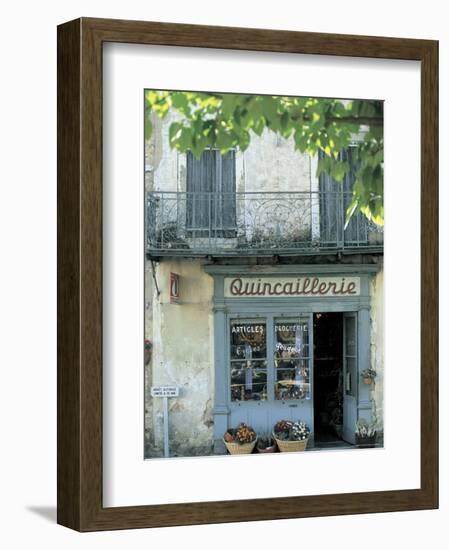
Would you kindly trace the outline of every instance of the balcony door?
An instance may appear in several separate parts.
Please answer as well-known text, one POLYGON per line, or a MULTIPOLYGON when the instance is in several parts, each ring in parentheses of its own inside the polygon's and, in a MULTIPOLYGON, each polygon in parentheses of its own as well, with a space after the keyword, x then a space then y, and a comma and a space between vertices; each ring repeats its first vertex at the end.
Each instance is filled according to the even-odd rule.
POLYGON ((235 151, 231 150, 226 155, 222 155, 217 149, 206 149, 198 160, 190 151, 187 152, 186 197, 186 227, 189 237, 234 237, 236 230, 236 184, 235 151))

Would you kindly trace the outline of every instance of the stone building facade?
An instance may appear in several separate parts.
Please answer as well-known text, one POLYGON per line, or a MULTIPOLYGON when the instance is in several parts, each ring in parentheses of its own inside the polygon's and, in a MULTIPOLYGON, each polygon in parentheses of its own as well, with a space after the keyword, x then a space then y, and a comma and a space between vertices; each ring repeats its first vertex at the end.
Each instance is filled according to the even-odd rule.
MULTIPOLYGON (((266 130, 260 137, 254 136, 247 151, 232 151, 231 187, 205 191, 191 186, 194 179, 199 178, 197 161, 168 147, 168 129, 172 118, 170 114, 162 121, 155 117, 152 138, 145 146, 145 190, 147 194, 147 243, 145 267, 145 336, 151 349, 145 368, 145 440, 146 458, 163 456, 163 425, 162 402, 149 396, 151 386, 177 385, 180 397, 169 400, 169 424, 170 456, 197 456, 224 452, 220 441, 224 430, 239 421, 251 422, 258 432, 267 432, 273 420, 301 416, 317 430, 321 421, 335 429, 335 440, 351 441, 355 421, 361 417, 376 423, 381 442, 383 427, 383 234, 360 216, 346 235, 340 217, 345 199, 340 193, 338 183, 329 193, 330 183, 316 176, 317 159, 295 151, 292 142, 266 130), (308 332, 307 373, 298 386, 304 387, 296 397, 283 399, 274 356, 280 345, 273 331, 282 326, 282 318, 293 327, 293 319, 299 319, 308 332), (255 376, 259 365, 265 383, 262 391, 252 391, 246 370, 240 397, 232 382, 233 352, 232 328, 238 319, 245 328, 263 325, 265 357, 259 362, 245 351, 247 364, 254 360, 255 376), (268 285, 287 281, 303 284, 307 280, 330 284, 332 290, 346 280, 356 280, 353 295, 301 294, 282 295, 274 293, 268 285), (317 376, 321 369, 338 373, 332 395, 337 395, 335 409, 317 411, 319 398, 314 393, 322 382, 317 376), (229 285, 236 277, 266 285, 267 294, 242 297, 229 295, 229 285), (338 357, 334 365, 319 366, 319 359, 325 363, 326 343, 344 336, 345 329, 347 342, 335 344, 332 353, 338 357), (368 366, 376 371, 375 384, 365 385, 359 372, 368 366), (175 274, 179 283, 179 300, 176 304, 171 297, 171 274, 175 274), (232 203, 231 215, 222 213, 232 203), (353 344, 356 351, 347 352, 353 344)), ((213 157, 212 173, 220 185, 226 185, 224 160, 213 157)), ((236 347, 238 354, 248 347, 236 347)))

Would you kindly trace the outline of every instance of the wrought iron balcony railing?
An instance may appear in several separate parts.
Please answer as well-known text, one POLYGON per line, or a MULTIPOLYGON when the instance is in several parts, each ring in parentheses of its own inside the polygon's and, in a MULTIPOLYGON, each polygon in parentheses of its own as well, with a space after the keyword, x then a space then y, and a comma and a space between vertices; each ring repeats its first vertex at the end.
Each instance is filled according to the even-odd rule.
POLYGON ((248 192, 222 193, 193 192, 155 192, 146 193, 146 252, 153 257, 170 256, 237 255, 260 255, 315 254, 341 251, 380 252, 383 247, 383 235, 382 228, 371 223, 361 214, 354 215, 345 228, 345 211, 351 200, 350 193, 336 192, 248 192))

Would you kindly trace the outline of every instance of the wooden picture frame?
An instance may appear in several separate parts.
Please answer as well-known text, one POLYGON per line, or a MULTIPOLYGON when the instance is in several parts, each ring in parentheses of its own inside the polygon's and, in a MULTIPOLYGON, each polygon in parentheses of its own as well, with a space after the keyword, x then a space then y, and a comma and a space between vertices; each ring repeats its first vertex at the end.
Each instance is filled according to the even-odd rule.
POLYGON ((82 18, 58 26, 58 392, 58 523, 79 531, 88 531, 291 518, 428 509, 438 508, 438 234, 438 42, 429 40, 359 36, 238 28, 216 27, 150 22, 82 18), (386 59, 416 60, 421 63, 421 423, 421 489, 225 501, 104 508, 102 500, 102 88, 102 46, 104 42, 166 45, 386 59))

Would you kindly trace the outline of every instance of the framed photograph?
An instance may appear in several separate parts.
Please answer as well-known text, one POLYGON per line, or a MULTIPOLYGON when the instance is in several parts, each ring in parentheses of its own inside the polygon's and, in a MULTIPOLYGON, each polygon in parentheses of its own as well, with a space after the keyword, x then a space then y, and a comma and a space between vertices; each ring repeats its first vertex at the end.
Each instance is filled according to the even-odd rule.
POLYGON ((83 18, 58 26, 58 523, 80 531, 151 527, 425 509, 438 507, 438 257, 438 130, 438 45, 435 41, 83 18))

